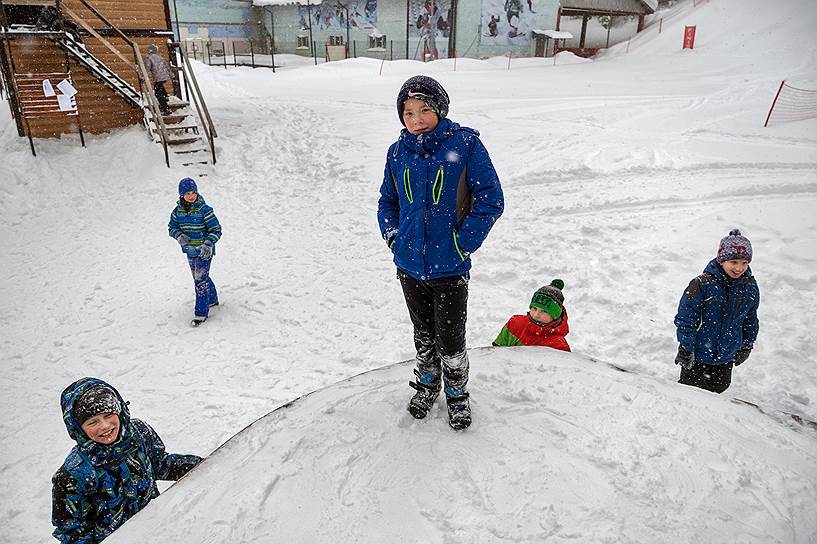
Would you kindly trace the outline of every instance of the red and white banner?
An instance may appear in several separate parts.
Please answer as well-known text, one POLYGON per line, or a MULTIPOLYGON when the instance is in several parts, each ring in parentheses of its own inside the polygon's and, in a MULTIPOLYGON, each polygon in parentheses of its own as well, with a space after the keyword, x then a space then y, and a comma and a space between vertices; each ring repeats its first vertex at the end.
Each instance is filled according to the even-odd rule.
POLYGON ((683 49, 689 48, 690 49, 694 48, 695 37, 696 31, 696 26, 685 26, 684 33, 683 45, 683 49))

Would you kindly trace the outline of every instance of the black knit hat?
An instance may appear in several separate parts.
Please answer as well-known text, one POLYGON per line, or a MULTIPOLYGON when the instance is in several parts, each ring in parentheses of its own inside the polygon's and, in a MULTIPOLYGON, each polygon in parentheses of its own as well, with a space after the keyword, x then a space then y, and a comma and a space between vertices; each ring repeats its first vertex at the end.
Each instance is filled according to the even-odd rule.
POLYGON ((407 80, 400 89, 397 99, 397 112, 401 123, 405 126, 403 119, 404 102, 409 98, 415 98, 423 101, 436 113, 439 119, 445 118, 448 114, 449 102, 449 96, 439 82, 432 78, 427 76, 418 75, 407 80))
POLYGON ((720 263, 731 260, 745 260, 751 263, 752 257, 752 246, 750 241, 737 229, 733 229, 728 236, 721 239, 718 250, 717 261, 720 263))
POLYGON ((98 385, 85 392, 76 403, 73 408, 75 420, 81 425, 90 418, 99 414, 110 413, 120 414, 122 408, 116 394, 111 388, 104 385, 98 385))
POLYGON ((554 279, 551 283, 538 289, 534 294, 531 301, 530 306, 538 308, 546 312, 554 319, 559 318, 563 312, 562 308, 564 300, 564 296, 561 290, 564 286, 564 282, 560 279, 554 279))

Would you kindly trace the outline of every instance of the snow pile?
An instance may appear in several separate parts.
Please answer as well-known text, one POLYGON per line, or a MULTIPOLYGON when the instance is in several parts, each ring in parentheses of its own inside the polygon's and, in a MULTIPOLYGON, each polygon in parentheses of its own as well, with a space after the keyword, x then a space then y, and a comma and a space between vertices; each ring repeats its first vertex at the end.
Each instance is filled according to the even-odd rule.
POLYGON ((470 351, 476 392, 473 402, 475 424, 465 433, 450 432, 442 401, 420 422, 408 415, 403 402, 412 361, 369 372, 306 396, 269 414, 234 437, 199 467, 111 537, 111 544, 233 542, 259 542, 268 539, 291 543, 474 542, 719 542, 727 534, 730 542, 809 542, 817 533, 812 503, 817 493, 817 457, 812 436, 776 424, 750 407, 732 404, 705 392, 621 371, 590 359, 545 348, 490 348, 470 351))

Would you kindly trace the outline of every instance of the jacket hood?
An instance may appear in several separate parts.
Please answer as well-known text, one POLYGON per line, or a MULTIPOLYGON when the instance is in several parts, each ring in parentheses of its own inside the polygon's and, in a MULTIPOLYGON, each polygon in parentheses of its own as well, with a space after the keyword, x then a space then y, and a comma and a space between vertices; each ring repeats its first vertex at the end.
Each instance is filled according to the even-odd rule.
POLYGON ((543 326, 532 321, 529 314, 527 315, 528 321, 527 328, 529 333, 536 335, 554 334, 562 336, 566 336, 569 332, 568 316, 566 309, 562 306, 562 315, 557 319, 543 326))
POLYGON ((434 153, 440 146, 445 141, 457 132, 461 130, 467 131, 479 136, 479 132, 474 129, 464 127, 453 121, 447 118, 443 118, 432 131, 415 135, 410 133, 406 128, 402 129, 400 139, 408 148, 417 153, 434 153))
POLYGON ((63 414, 63 420, 69 435, 78 445, 82 449, 90 449, 95 443, 86 436, 79 423, 74 416, 74 407, 76 402, 89 390, 100 385, 108 387, 114 392, 122 408, 119 414, 120 424, 120 437, 129 426, 130 420, 130 414, 126 403, 117 390, 112 386, 101 379, 90 377, 85 377, 69 385, 61 394, 60 401, 63 414))
MULTIPOLYGON (((720 280, 724 281, 729 280, 733 280, 726 273, 723 269, 721 265, 716 258, 710 261, 705 267, 704 272, 710 273, 720 280)), ((747 267, 747 269, 738 279, 745 279, 753 276, 753 274, 750 267, 747 267)))

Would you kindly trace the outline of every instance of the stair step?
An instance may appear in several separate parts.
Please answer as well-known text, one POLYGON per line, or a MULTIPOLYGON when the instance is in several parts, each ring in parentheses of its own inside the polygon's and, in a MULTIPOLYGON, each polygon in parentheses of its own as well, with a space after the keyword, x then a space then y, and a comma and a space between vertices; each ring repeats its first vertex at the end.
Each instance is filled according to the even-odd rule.
POLYGON ((209 153, 209 150, 205 148, 200 148, 202 149, 192 149, 188 150, 182 149, 175 149, 174 148, 173 153, 178 154, 189 154, 202 152, 207 153, 209 153))
POLYGON ((196 142, 202 140, 198 135, 194 137, 184 138, 172 139, 168 139, 167 142, 168 145, 178 145, 196 142))
MULTIPOLYGON (((171 125, 165 124, 165 129, 168 131, 173 131, 192 130, 190 129, 197 130, 199 125, 171 125)), ((158 133, 157 128, 153 131, 158 133)))

